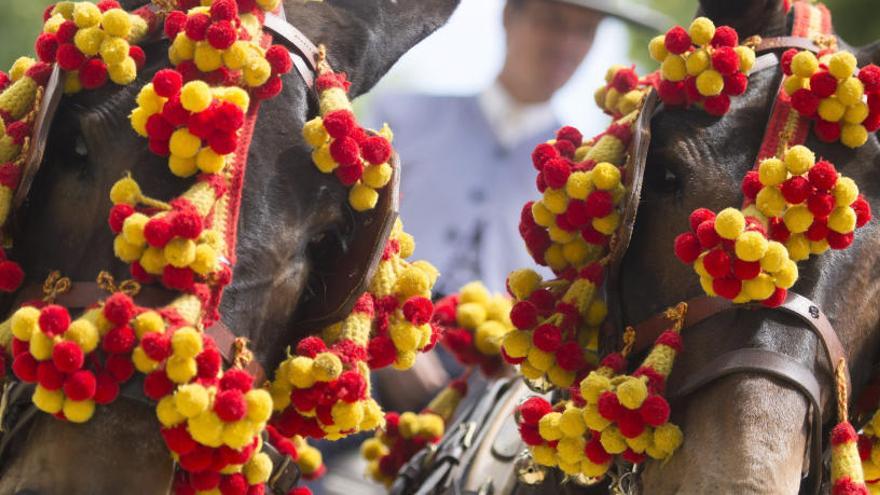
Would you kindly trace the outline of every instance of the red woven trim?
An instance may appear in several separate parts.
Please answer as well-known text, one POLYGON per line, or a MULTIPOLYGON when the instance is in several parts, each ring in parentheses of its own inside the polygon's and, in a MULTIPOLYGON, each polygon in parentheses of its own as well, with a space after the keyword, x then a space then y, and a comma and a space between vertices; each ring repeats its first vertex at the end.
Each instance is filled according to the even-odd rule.
POLYGON ((20 167, 11 163, 0 165, 0 185, 6 186, 8 188, 14 190, 17 188, 21 175, 21 171, 20 167))
POLYGON ((810 22, 813 12, 812 6, 804 1, 795 1, 793 5, 794 11, 794 20, 791 35, 794 36, 807 37, 809 33, 810 22))

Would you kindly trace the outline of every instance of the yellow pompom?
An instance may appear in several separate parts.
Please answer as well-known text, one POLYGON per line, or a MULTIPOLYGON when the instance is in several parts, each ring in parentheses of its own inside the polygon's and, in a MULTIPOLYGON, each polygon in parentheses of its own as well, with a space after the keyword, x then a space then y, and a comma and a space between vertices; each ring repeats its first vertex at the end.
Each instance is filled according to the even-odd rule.
POLYGON ((744 46, 739 46, 734 49, 738 56, 740 61, 740 71, 747 74, 749 72, 750 72, 755 63, 756 59, 755 51, 752 48, 744 46))
POLYGON ((82 349, 85 354, 89 354, 96 349, 99 339, 99 334, 97 329, 94 324, 87 320, 81 318, 72 322, 64 334, 66 340, 74 342, 82 349))
POLYGON ((178 238, 173 239, 166 244, 163 251, 164 256, 168 263, 175 267, 182 268, 187 267, 195 260, 196 252, 196 247, 195 242, 190 239, 178 238))
POLYGON ((115 204, 123 204, 136 205, 142 196, 141 191, 137 183, 131 177, 126 177, 116 182, 112 187, 110 193, 110 199, 115 204))
POLYGON ((811 254, 818 255, 822 254, 828 250, 830 246, 827 241, 827 240, 823 239, 819 241, 810 241, 810 250, 811 254))
POLYGON ((379 198, 379 193, 371 187, 362 183, 358 182, 349 190, 349 202, 354 210, 360 212, 367 211, 375 208, 379 198))
POLYGON ((858 198, 859 190, 855 181, 848 177, 844 177, 840 176, 832 191, 832 193, 835 199, 835 205, 838 207, 850 206, 858 198))
POLYGON ((764 256, 760 261, 762 269, 770 273, 775 273, 782 267, 784 262, 788 259, 787 251, 784 245, 776 241, 769 241, 764 256))
POLYGON ((246 41, 240 40, 233 43, 233 45, 224 51, 222 55, 224 65, 232 70, 240 70, 247 62, 252 53, 248 42, 246 41))
POLYGON ((668 454, 673 453, 682 443, 683 437, 682 433, 678 426, 670 423, 667 423, 658 427, 654 431, 654 446, 658 449, 668 454))
POLYGON ((193 418, 205 412, 208 408, 210 400, 208 392, 206 388, 199 384, 187 384, 179 387, 174 395, 175 400, 175 404, 180 414, 188 418, 193 418))
POLYGON ((174 332, 171 339, 173 355, 185 358, 194 358, 203 351, 203 347, 202 336, 194 327, 182 327, 174 332))
POLYGON ((568 388, 574 383, 575 377, 574 372, 565 370, 557 365, 554 365, 546 371, 548 379, 552 384, 561 389, 568 388))
POLYGON ((313 359, 303 356, 298 356, 288 361, 289 371, 289 377, 291 384, 298 388, 309 388, 314 385, 315 381, 313 373, 313 359))
POLYGON ((439 438, 443 435, 445 427, 444 426, 444 419, 436 414, 428 413, 423 413, 419 415, 419 436, 430 440, 439 438))
POLYGON ((792 234, 786 242, 786 246, 788 250, 790 259, 796 261, 801 261, 807 259, 810 254, 810 249, 809 240, 807 240, 803 234, 792 234))
POLYGON ((159 400, 156 409, 157 418, 162 425, 166 427, 171 427, 183 422, 186 418, 178 412, 174 397, 171 394, 159 400))
POLYGON ((542 281, 542 276, 535 271, 530 269, 522 269, 511 272, 508 276, 507 281, 507 286, 512 295, 518 300, 523 300, 529 297, 539 286, 542 281))
POLYGON ((626 438, 627 445, 634 451, 638 453, 643 453, 647 449, 651 442, 653 436, 652 431, 647 427, 641 434, 633 438, 626 438))
POLYGON ((774 187, 763 187, 758 193, 756 197, 756 206, 761 213, 768 217, 778 217, 782 215, 787 205, 784 197, 778 188, 774 187))
POLYGON ((100 56, 107 65, 121 64, 128 57, 130 48, 128 42, 121 38, 115 37, 108 37, 103 40, 99 49, 100 56))
POLYGON ((140 258, 140 263, 146 272, 155 275, 161 275, 165 267, 168 263, 164 256, 163 249, 157 248, 151 246, 146 248, 140 258))
POLYGON ((89 28, 97 25, 101 22, 102 14, 99 8, 94 4, 82 1, 74 3, 73 12, 73 20, 77 27, 82 28, 89 28))
POLYGON ((93 400, 75 401, 68 399, 64 401, 62 410, 66 419, 73 423, 84 423, 91 419, 95 410, 95 403, 93 400))
POLYGON ((809 79, 796 76, 793 75, 785 78, 783 83, 784 91, 790 96, 792 95, 800 89, 807 88, 809 85, 809 79))
POLYGON ((197 370, 197 364, 194 358, 186 358, 174 355, 170 357, 166 363, 166 373, 171 381, 178 383, 186 383, 196 376, 197 370))
POLYGON ((527 332, 517 331, 513 331, 506 333, 502 344, 507 355, 513 358, 522 358, 526 357, 531 346, 531 340, 530 336, 527 332))
POLYGON ((101 46, 106 36, 104 32, 97 28, 93 27, 79 29, 74 36, 74 44, 81 52, 87 56, 93 56, 98 55, 101 46))
POLYGON ((732 208, 727 208, 718 213, 715 220, 715 229, 719 236, 725 239, 734 240, 743 232, 745 225, 745 219, 743 215, 739 210, 732 208))
POLYGON ((129 117, 130 123, 134 131, 142 137, 147 137, 146 124, 147 121, 151 115, 145 109, 138 107, 133 110, 129 117))
POLYGON ((818 109, 819 116, 823 119, 830 122, 837 122, 843 118, 846 108, 842 103, 835 98, 827 98, 821 100, 818 109))
POLYGON ((704 71, 697 77, 696 84, 699 93, 704 96, 714 96, 718 95, 722 92, 724 85, 724 79, 717 71, 710 69, 704 71))
POLYGON ((805 205, 797 205, 789 208, 784 215, 783 219, 786 226, 789 231, 794 234, 806 232, 812 224, 814 219, 813 215, 805 205))
POLYGON ((655 61, 659 62, 663 62, 667 56, 668 52, 665 46, 665 35, 658 35, 651 39, 649 43, 649 51, 650 55, 655 61))
POLYGON ((338 402, 331 408, 331 413, 335 426, 338 426, 340 430, 347 430, 355 428, 361 423, 364 415, 363 406, 361 402, 348 403, 346 402, 338 402))
MULTIPOLYGON (((213 99, 210 88, 205 82, 196 80, 186 83, 181 90, 180 99, 182 106, 188 111, 196 113, 203 111, 209 107, 213 99)), ((195 155, 194 152, 190 157, 195 155)))
POLYGON ((180 32, 175 38, 169 49, 168 56, 171 63, 176 65, 184 61, 188 61, 193 59, 196 45, 194 41, 188 38, 184 32, 180 32))
POLYGON ((201 414, 193 418, 187 419, 187 429, 194 440, 204 445, 211 447, 219 447, 222 443, 222 436, 224 427, 223 423, 216 414, 210 411, 206 411, 201 414))
POLYGON ((563 189, 554 189, 548 187, 543 194, 543 204, 547 209, 549 211, 554 214, 561 214, 566 211, 568 204, 568 197, 563 189))
POLYGON ((520 372, 526 379, 531 380, 536 380, 542 377, 544 373, 543 370, 540 370, 531 365, 528 361, 525 361, 520 364, 520 372))
POLYGON ((587 428, 584 422, 582 412, 579 408, 574 407, 570 407, 563 412, 560 418, 559 427, 564 436, 571 437, 578 437, 584 434, 587 428))
POLYGON ((220 95, 220 98, 236 105, 244 111, 247 111, 250 101, 250 96, 244 89, 237 87, 225 87, 220 95))
POLYGON ((864 92, 864 87, 861 81, 855 77, 849 77, 838 85, 836 92, 837 100, 843 105, 849 107, 861 102, 864 92))
POLYGON ((620 224, 620 213, 617 211, 612 211, 612 213, 602 218, 594 218, 591 223, 594 229, 603 234, 610 236, 616 231, 620 224))
POLYGON ((508 330, 504 325, 496 321, 485 321, 477 327, 474 336, 474 344, 478 351, 486 355, 498 355, 500 350, 501 340, 508 330))
POLYGON ((580 390, 583 397, 587 402, 595 404, 598 400, 599 395, 604 392, 611 389, 611 382, 609 378, 599 373, 592 372, 580 382, 580 390))
POLYGON ((788 149, 785 153, 784 158, 784 162, 789 171, 793 175, 801 175, 807 172, 815 163, 815 155, 808 147, 801 145, 797 145, 788 149))
POLYGON ((686 67, 688 75, 693 76, 697 76, 709 68, 711 61, 710 57, 706 49, 699 49, 688 55, 686 62, 686 67))
POLYGON ((750 262, 759 261, 766 253, 768 246, 768 242, 766 238, 758 232, 752 231, 742 233, 736 240, 735 245, 735 252, 737 257, 744 261, 750 262))
MULTIPOLYGON (((222 171, 226 164, 226 156, 218 154, 209 147, 205 147, 200 150, 196 156, 196 166, 203 172, 209 174, 215 174, 222 171)), ((180 156, 175 154, 171 157, 180 156)))
POLYGON ((187 128, 181 128, 174 131, 169 142, 169 147, 171 154, 183 158, 190 158, 196 156, 201 146, 201 139, 195 135, 191 134, 187 128))
POLYGON ((538 445, 531 448, 531 454, 533 459, 537 464, 550 467, 554 467, 558 465, 558 460, 556 454, 556 450, 548 445, 538 445))
POLYGON ((693 20, 689 28, 688 32, 694 44, 701 45, 708 45, 714 36, 715 32, 715 25, 711 20, 705 17, 699 17, 693 20))
POLYGON ((298 465, 304 474, 310 474, 319 469, 323 462, 321 453, 318 449, 312 448, 305 448, 301 449, 297 447, 298 452, 300 453, 300 457, 297 462, 298 465))
POLYGON ((28 69, 33 66, 36 62, 33 58, 27 57, 18 57, 13 64, 9 72, 9 75, 12 81, 17 81, 22 78, 28 69))
POLYGON ((431 285, 431 281, 429 274, 415 266, 410 266, 403 270, 397 279, 396 290, 400 296, 404 298, 427 293, 430 289, 431 285))
POLYGON ((591 180, 596 187, 601 190, 608 191, 615 189, 620 182, 621 178, 620 171, 617 167, 610 163, 604 162, 597 164, 591 172, 591 180))
POLYGON ((809 51, 801 51, 794 56, 791 62, 791 68, 794 74, 803 78, 810 78, 818 69, 818 61, 815 55, 809 51))
POLYGON ((312 159, 318 169, 323 173, 330 173, 338 167, 338 163, 333 158, 331 154, 329 145, 324 145, 312 151, 312 159))
POLYGON ((211 246, 207 244, 198 244, 195 249, 195 258, 189 266, 192 270, 199 274, 204 276, 209 274, 214 271, 217 263, 217 254, 215 249, 211 246))
POLYGON ((393 176, 393 169, 388 163, 377 165, 370 165, 365 168, 362 179, 365 184, 375 189, 380 189, 386 186, 393 176))
POLYGON ((408 352, 417 351, 420 341, 420 333, 415 326, 408 322, 400 321, 390 325, 389 334, 395 346, 399 351, 408 352))
POLYGON ((111 81, 119 85, 127 85, 133 82, 137 77, 137 69, 136 64, 133 58, 128 57, 119 63, 108 66, 108 73, 111 81))
POLYGON ((749 280, 743 281, 743 290, 750 299, 759 301, 764 300, 772 296, 776 288, 772 278, 768 274, 760 273, 756 278, 749 280))
POLYGON ((679 55, 669 53, 664 59, 661 66, 662 78, 674 82, 683 81, 687 75, 687 69, 685 60, 679 55))
MULTIPOLYGON (((561 439, 557 446, 557 454, 560 460, 568 463, 572 463, 577 466, 576 471, 579 471, 579 462, 585 458, 584 450, 585 444, 585 439, 580 436, 569 436, 561 439)), ((580 414, 575 414, 579 418, 580 414)))
POLYGON ((851 124, 861 124, 867 117, 869 113, 869 108, 866 103, 860 101, 853 105, 847 108, 843 118, 844 122, 851 124))
POLYGON ((543 371, 547 371, 555 363, 555 355, 551 353, 543 351, 536 347, 531 347, 527 356, 527 362, 536 369, 543 371))
POLYGON ((134 245, 142 245, 146 243, 146 240, 144 236, 144 230, 146 223, 150 220, 147 216, 138 212, 136 212, 126 218, 123 224, 122 234, 127 242, 134 245))
POLYGON ((562 439, 563 434, 560 426, 560 422, 562 414, 558 412, 552 412, 543 416, 539 421, 538 426, 539 434, 544 440, 551 441, 562 439))
POLYGON ((642 379, 630 377, 618 385, 616 390, 616 394, 621 405, 631 410, 637 410, 642 404, 647 397, 648 392, 646 383, 642 379))
POLYGON ((857 61, 855 57, 852 53, 845 51, 841 51, 832 55, 828 63, 829 72, 839 80, 852 76, 857 68, 857 61))
POLYGON ((365 440, 361 445, 360 450, 362 456, 369 461, 375 460, 387 454, 388 450, 378 437, 365 440))
POLYGON ((256 426, 253 422, 246 420, 241 420, 225 426, 222 435, 222 443, 233 449, 242 449, 251 443, 255 437, 256 426))
POLYGON ((128 13, 121 9, 114 8, 104 12, 101 21, 102 27, 106 33, 112 36, 123 38, 127 38, 131 31, 132 23, 128 13))
POLYGON ((599 478, 605 475, 609 469, 611 462, 609 461, 603 464, 596 464, 588 459, 585 459, 580 462, 580 468, 581 474, 589 478, 599 478))
POLYGON ((39 322, 40 310, 32 306, 24 306, 19 309, 12 315, 11 322, 11 329, 14 336, 20 340, 29 342, 33 334, 39 330, 39 322))
POLYGON ((478 281, 474 281, 462 286, 459 292, 459 299, 460 303, 476 303, 481 305, 485 305, 489 303, 491 295, 483 284, 478 281))
POLYGON ((865 144, 868 139, 868 133, 865 127, 859 124, 846 124, 842 126, 840 139, 841 143, 850 148, 857 148, 865 144))
POLYGON ((793 261, 791 259, 784 261, 780 269, 775 274, 774 282, 777 286, 784 289, 788 289, 792 287, 797 280, 798 276, 798 271, 797 264, 793 261))
POLYGON ((35 406, 42 411, 51 414, 56 414, 62 410, 64 402, 64 393, 60 390, 50 391, 38 384, 37 384, 32 396, 32 400, 35 406))
POLYGON ((600 442, 606 452, 614 455, 623 453, 627 449, 627 445, 623 436, 620 431, 616 426, 611 426, 601 431, 600 442))
POLYGON ((342 373, 343 367, 342 363, 339 357, 332 353, 328 352, 324 352, 317 355, 314 359, 312 367, 312 372, 316 380, 326 382, 334 380, 342 373))
POLYGON ((40 331, 32 333, 29 343, 29 351, 37 361, 44 361, 50 359, 52 355, 53 344, 53 340, 40 331))
POLYGON ((854 210, 849 207, 838 207, 833 210, 828 219, 828 228, 840 234, 847 234, 851 232, 855 229, 857 219, 854 210))
POLYGON ((243 73, 245 82, 248 86, 253 87, 261 86, 268 80, 271 75, 271 66, 264 58, 258 57, 253 57, 248 64, 244 68, 243 73))
POLYGON ((144 246, 129 243, 123 235, 117 235, 114 240, 114 254, 121 260, 127 263, 131 263, 138 260, 141 256, 144 250, 144 246))
POLYGON ((788 172, 784 163, 779 158, 769 158, 762 161, 759 166, 759 179, 762 185, 767 186, 775 186, 780 184, 786 180, 788 172))
POLYGON ((162 109, 166 100, 165 98, 159 96, 154 89, 152 83, 147 83, 139 92, 136 101, 140 109, 147 113, 147 116, 157 113, 162 109))
POLYGON ((136 370, 143 374, 147 374, 153 371, 158 367, 159 363, 149 358, 148 356, 142 347, 138 346, 133 350, 131 358, 132 361, 136 370))
POLYGON ((254 389, 249 391, 245 395, 245 399, 247 407, 247 418, 257 423, 263 423, 267 421, 271 415, 272 411, 272 398, 268 391, 261 389, 254 389))
POLYGON ((198 69, 203 72, 210 72, 219 69, 223 66, 223 62, 222 51, 219 50, 210 45, 207 41, 200 41, 195 44, 193 56, 194 63, 198 69))

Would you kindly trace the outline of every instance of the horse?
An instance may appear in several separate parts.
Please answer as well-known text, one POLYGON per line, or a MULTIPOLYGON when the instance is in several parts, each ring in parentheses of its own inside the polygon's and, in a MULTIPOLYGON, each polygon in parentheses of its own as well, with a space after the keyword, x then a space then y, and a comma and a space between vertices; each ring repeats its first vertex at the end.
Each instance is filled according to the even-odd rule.
MULTIPOLYGON (((354 299, 331 301, 325 289, 339 273, 334 269, 342 260, 368 262, 381 247, 366 241, 376 235, 348 205, 346 189, 331 175, 321 174, 313 165, 309 147, 300 132, 305 122, 317 113, 317 99, 296 71, 285 76, 283 93, 261 106, 248 156, 248 166, 238 224, 237 263, 219 309, 224 323, 237 335, 248 339, 254 357, 266 369, 274 369, 285 355, 285 349, 316 329, 302 322, 328 316, 313 308, 351 305, 354 299)), ((138 90, 167 64, 168 40, 145 44, 148 62, 131 86, 112 86, 64 98, 52 122, 46 153, 18 222, 20 227, 12 254, 30 276, 27 282, 38 283, 55 269, 73 280, 92 280, 103 269, 120 281, 129 277, 125 265, 114 259, 111 233, 104 221, 111 205, 107 193, 113 183, 130 170, 150 193, 162 198, 180 193, 183 184, 148 170, 164 170, 163 159, 152 154, 126 123, 138 90)), ((101 407, 90 422, 78 426, 41 414, 17 434, 0 473, 0 494, 169 494, 175 466, 164 444, 148 403, 121 398, 108 407, 101 407)), ((287 19, 311 40, 325 45, 332 68, 350 75, 352 98, 368 91, 406 51, 446 22, 459 0, 409 0, 385 1, 343 0, 305 3, 291 0, 283 4, 287 19)), ((120 3, 129 12, 150 2, 146 0, 125 0, 120 3)))
MULTIPOLYGON (((813 417, 820 412, 828 429, 834 416, 834 363, 829 363, 819 339, 802 320, 776 310, 739 308, 721 312, 683 331, 684 349, 674 366, 668 389, 674 391, 720 356, 735 349, 754 348, 778 353, 812 371, 821 389, 821 411, 812 410, 808 398, 792 383, 758 372, 737 373, 710 381, 686 396, 674 399, 672 421, 682 427, 685 440, 681 448, 665 463, 648 462, 634 484, 632 476, 612 480, 623 493, 670 494, 736 493, 741 494, 773 494, 809 492, 802 475, 825 467, 810 465, 810 445, 824 440, 823 432, 810 431, 813 417)), ((627 325, 639 324, 666 308, 704 293, 691 269, 673 257, 674 236, 688 230, 688 214, 700 206, 716 211, 742 203, 741 179, 753 168, 783 73, 778 66, 752 74, 747 92, 733 101, 731 110, 719 119, 696 109, 667 108, 645 117, 651 134, 641 192, 628 245, 616 271, 608 276, 616 285, 608 291, 611 317, 627 325)), ((391 492, 396 493, 580 493, 608 493, 608 483, 585 487, 565 480, 556 471, 544 471, 522 458, 513 416, 518 402, 533 393, 515 380, 499 380, 465 404, 436 450, 416 457, 403 471, 391 492)), ((828 315, 846 351, 855 395, 866 386, 878 356, 880 309, 869 302, 880 292, 877 225, 867 224, 848 250, 830 252, 800 264, 800 278, 793 290, 811 300, 828 315)), ((791 21, 780 0, 701 0, 698 15, 709 17, 716 25, 731 25, 743 41, 751 36, 774 37, 789 34, 791 21)), ((872 169, 880 159, 880 142, 872 135, 867 144, 855 150, 821 142, 811 133, 806 144, 819 155, 833 162, 841 173, 854 179, 873 209, 880 205, 880 181, 872 169)), ((880 60, 880 42, 854 49, 838 38, 839 47, 855 53, 861 67, 880 60)))

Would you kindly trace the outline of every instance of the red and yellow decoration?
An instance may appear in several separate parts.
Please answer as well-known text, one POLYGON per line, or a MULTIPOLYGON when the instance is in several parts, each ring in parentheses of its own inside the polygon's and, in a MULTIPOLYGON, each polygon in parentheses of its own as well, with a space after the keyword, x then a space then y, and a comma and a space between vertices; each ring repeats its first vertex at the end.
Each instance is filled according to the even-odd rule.
POLYGON ((846 375, 847 366, 845 358, 841 358, 836 367, 837 406, 839 423, 831 430, 831 495, 869 495, 870 491, 866 483, 866 473, 863 469, 864 465, 860 456, 862 448, 860 438, 855 429, 848 419, 848 393, 846 375))
POLYGON ((858 148, 867 142, 869 134, 880 130, 880 67, 872 64, 859 69, 854 55, 848 51, 823 50, 818 57, 813 52, 790 49, 782 55, 782 67, 785 75, 784 90, 791 99, 791 106, 804 117, 814 120, 813 131, 819 139, 825 142, 839 142, 850 148, 858 148))
POLYGON ((650 42, 649 51, 652 58, 661 63, 660 78, 657 87, 659 96, 665 104, 672 106, 698 105, 711 115, 722 116, 730 109, 730 97, 742 95, 748 87, 748 74, 755 62, 755 52, 751 47, 739 44, 737 32, 729 26, 716 27, 710 19, 698 16, 686 30, 680 26, 673 27, 664 35, 657 36, 650 42))
POLYGON ((466 366, 478 365, 485 376, 492 376, 500 372, 505 362, 501 359, 501 346, 504 336, 514 328, 510 320, 509 314, 512 306, 511 300, 503 295, 490 293, 481 282, 472 282, 462 287, 457 294, 450 295, 437 302, 432 321, 441 328, 443 345, 450 350, 459 362, 466 366))

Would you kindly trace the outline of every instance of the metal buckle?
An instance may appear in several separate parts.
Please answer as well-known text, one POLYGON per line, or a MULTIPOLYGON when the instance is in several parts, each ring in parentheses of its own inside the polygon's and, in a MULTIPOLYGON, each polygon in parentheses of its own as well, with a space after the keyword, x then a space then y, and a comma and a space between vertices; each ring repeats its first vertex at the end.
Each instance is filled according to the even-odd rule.
POLYGON ((476 423, 472 421, 468 421, 461 424, 459 428, 463 431, 463 435, 461 440, 461 444, 466 450, 472 446, 474 438, 476 431, 476 423))

